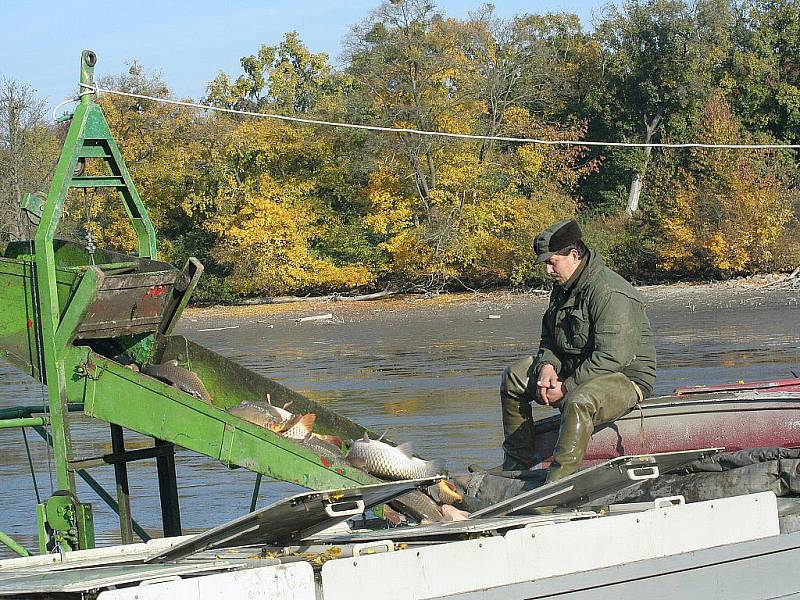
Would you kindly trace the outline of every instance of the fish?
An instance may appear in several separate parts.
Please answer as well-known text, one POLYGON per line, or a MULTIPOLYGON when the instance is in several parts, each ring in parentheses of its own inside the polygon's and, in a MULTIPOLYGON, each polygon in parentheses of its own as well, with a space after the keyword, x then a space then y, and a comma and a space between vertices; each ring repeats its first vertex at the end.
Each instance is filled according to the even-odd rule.
POLYGON ((440 469, 434 462, 422 460, 412 455, 412 446, 408 443, 402 444, 396 447, 378 440, 370 440, 367 433, 364 433, 363 439, 353 440, 345 459, 353 466, 361 469, 380 478, 394 480, 417 479, 435 476, 440 469))
POLYGON ((302 415, 295 415, 288 413, 288 418, 275 407, 270 404, 258 403, 245 401, 236 406, 229 408, 225 411, 232 415, 284 436, 294 439, 303 439, 297 436, 304 432, 304 436, 310 432, 316 418, 313 413, 302 415))
POLYGON ((179 366, 177 360, 171 360, 161 364, 144 366, 141 370, 142 373, 174 386, 198 399, 202 400, 208 404, 212 404, 213 399, 200 378, 193 372, 179 366))
POLYGON ((232 415, 270 430, 278 433, 284 430, 286 422, 283 416, 276 412, 271 405, 267 405, 244 401, 238 405, 229 408, 225 411, 232 415))
POLYGON ((391 506, 403 514, 416 520, 421 524, 425 524, 441 522, 443 519, 442 511, 436 502, 422 490, 413 490, 402 495, 390 502, 391 506))
POLYGON ((344 456, 339 446, 329 442, 321 436, 313 433, 308 433, 306 437, 302 440, 302 444, 315 452, 329 459, 339 461, 343 460, 344 456))
POLYGON ((281 433, 284 437, 298 441, 304 440, 312 431, 316 418, 316 413, 307 413, 303 415, 292 416, 285 422, 290 423, 281 433))
POLYGON ((471 513, 463 510, 458 509, 448 504, 442 505, 443 522, 454 522, 468 520, 471 513))
POLYGON ((286 410, 293 402, 285 403, 282 408, 272 405, 270 394, 266 394, 266 402, 270 409, 287 423, 292 423, 282 430, 281 434, 285 437, 295 440, 301 441, 305 439, 308 434, 311 433, 316 420, 316 413, 310 413, 303 414, 300 419, 295 419, 298 416, 286 410))
POLYGON ((442 505, 453 505, 463 502, 463 496, 458 492, 453 484, 445 480, 441 480, 436 484, 428 488, 429 495, 438 503, 442 505))

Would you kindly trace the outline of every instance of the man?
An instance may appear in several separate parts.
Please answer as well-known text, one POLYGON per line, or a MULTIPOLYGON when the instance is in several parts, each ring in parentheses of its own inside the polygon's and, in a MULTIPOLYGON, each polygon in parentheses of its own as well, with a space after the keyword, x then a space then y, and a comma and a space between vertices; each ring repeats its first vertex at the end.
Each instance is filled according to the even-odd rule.
POLYGON ((557 408, 561 411, 560 431, 547 478, 548 482, 560 479, 579 469, 595 426, 613 421, 626 413, 641 400, 652 393, 656 369, 655 351, 649 321, 646 315, 641 295, 625 280, 606 266, 601 257, 582 242, 580 228, 574 220, 563 220, 547 228, 535 240, 536 263, 545 263, 548 274, 555 282, 548 307, 543 317, 541 340, 537 354, 518 361, 505 370, 501 384, 501 402, 505 437, 503 470, 529 469, 541 459, 533 455, 533 425, 530 401, 557 408))

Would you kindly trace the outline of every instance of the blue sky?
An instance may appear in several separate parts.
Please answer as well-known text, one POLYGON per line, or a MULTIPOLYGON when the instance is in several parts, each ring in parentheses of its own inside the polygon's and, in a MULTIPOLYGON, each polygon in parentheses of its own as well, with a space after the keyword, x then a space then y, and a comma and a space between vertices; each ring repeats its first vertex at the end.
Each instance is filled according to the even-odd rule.
MULTIPOLYGON (((208 82, 221 70, 233 75, 240 74, 239 58, 255 53, 261 44, 277 44, 287 31, 296 30, 312 52, 327 52, 336 64, 341 52, 341 43, 353 25, 361 21, 379 4, 379 0, 352 0, 341 2, 314 0, 292 2, 270 0, 173 2, 133 1, 71 2, 0 0, 0 11, 3 33, 0 39, 0 75, 31 86, 50 107, 72 94, 77 82, 80 52, 85 48, 94 50, 98 56, 96 78, 125 72, 127 63, 137 59, 149 72, 160 72, 175 97, 200 99, 208 82)), ((592 15, 607 2, 602 0, 498 0, 494 2, 497 15, 506 18, 519 14, 567 11, 577 13, 587 28, 591 28, 592 15)), ((483 3, 479 0, 438 0, 438 5, 448 16, 463 17, 483 3)))

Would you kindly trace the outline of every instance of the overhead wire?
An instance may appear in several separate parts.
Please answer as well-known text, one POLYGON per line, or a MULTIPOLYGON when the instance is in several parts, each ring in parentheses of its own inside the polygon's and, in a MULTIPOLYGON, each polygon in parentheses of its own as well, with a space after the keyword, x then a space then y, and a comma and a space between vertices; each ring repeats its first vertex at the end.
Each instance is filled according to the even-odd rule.
POLYGON ((389 127, 322 120, 220 107, 189 101, 183 101, 105 88, 98 85, 81 83, 80 86, 85 90, 80 94, 92 93, 96 94, 103 93, 198 109, 206 111, 210 111, 314 125, 381 132, 482 141, 495 141, 526 144, 537 144, 555 146, 590 146, 636 148, 674 148, 735 149, 800 149, 800 144, 721 144, 699 143, 648 143, 581 140, 558 140, 505 136, 493 136, 424 130, 411 128, 389 127))

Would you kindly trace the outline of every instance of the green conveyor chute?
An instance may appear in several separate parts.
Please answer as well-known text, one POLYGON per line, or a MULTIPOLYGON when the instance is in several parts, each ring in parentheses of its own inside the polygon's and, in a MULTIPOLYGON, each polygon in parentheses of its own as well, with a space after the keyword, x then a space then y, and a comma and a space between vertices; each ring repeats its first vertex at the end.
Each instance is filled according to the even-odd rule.
MULTIPOLYGON (((74 475, 104 460, 80 455, 70 437, 70 410, 82 405, 84 414, 111 424, 117 480, 117 501, 124 541, 130 541, 130 513, 125 463, 142 456, 125 450, 122 430, 130 430, 155 438, 152 456, 158 461, 165 534, 181 533, 173 450, 175 444, 225 463, 314 489, 354 486, 378 480, 340 460, 322 456, 299 443, 226 413, 226 409, 245 400, 258 401, 269 397, 278 407, 290 401, 293 413, 315 412, 315 431, 348 439, 360 437, 366 429, 307 398, 216 353, 171 333, 203 269, 194 258, 181 270, 158 260, 155 232, 102 112, 90 94, 83 94, 69 120, 69 128, 48 194, 27 195, 22 206, 38 222, 34 239, 0 245, 0 356, 47 385, 47 419, 54 452, 54 467, 60 493, 37 507, 42 551, 57 543, 63 551, 92 546, 91 509, 77 498, 74 475), (101 187, 115 189, 139 241, 136 256, 113 252, 54 238, 69 190, 101 187), (157 364, 173 359, 200 376, 213 399, 212 405, 128 366, 157 364), (70 515, 61 525, 50 514, 70 515)), ((81 58, 81 89, 91 90, 96 56, 85 50, 81 58)))

